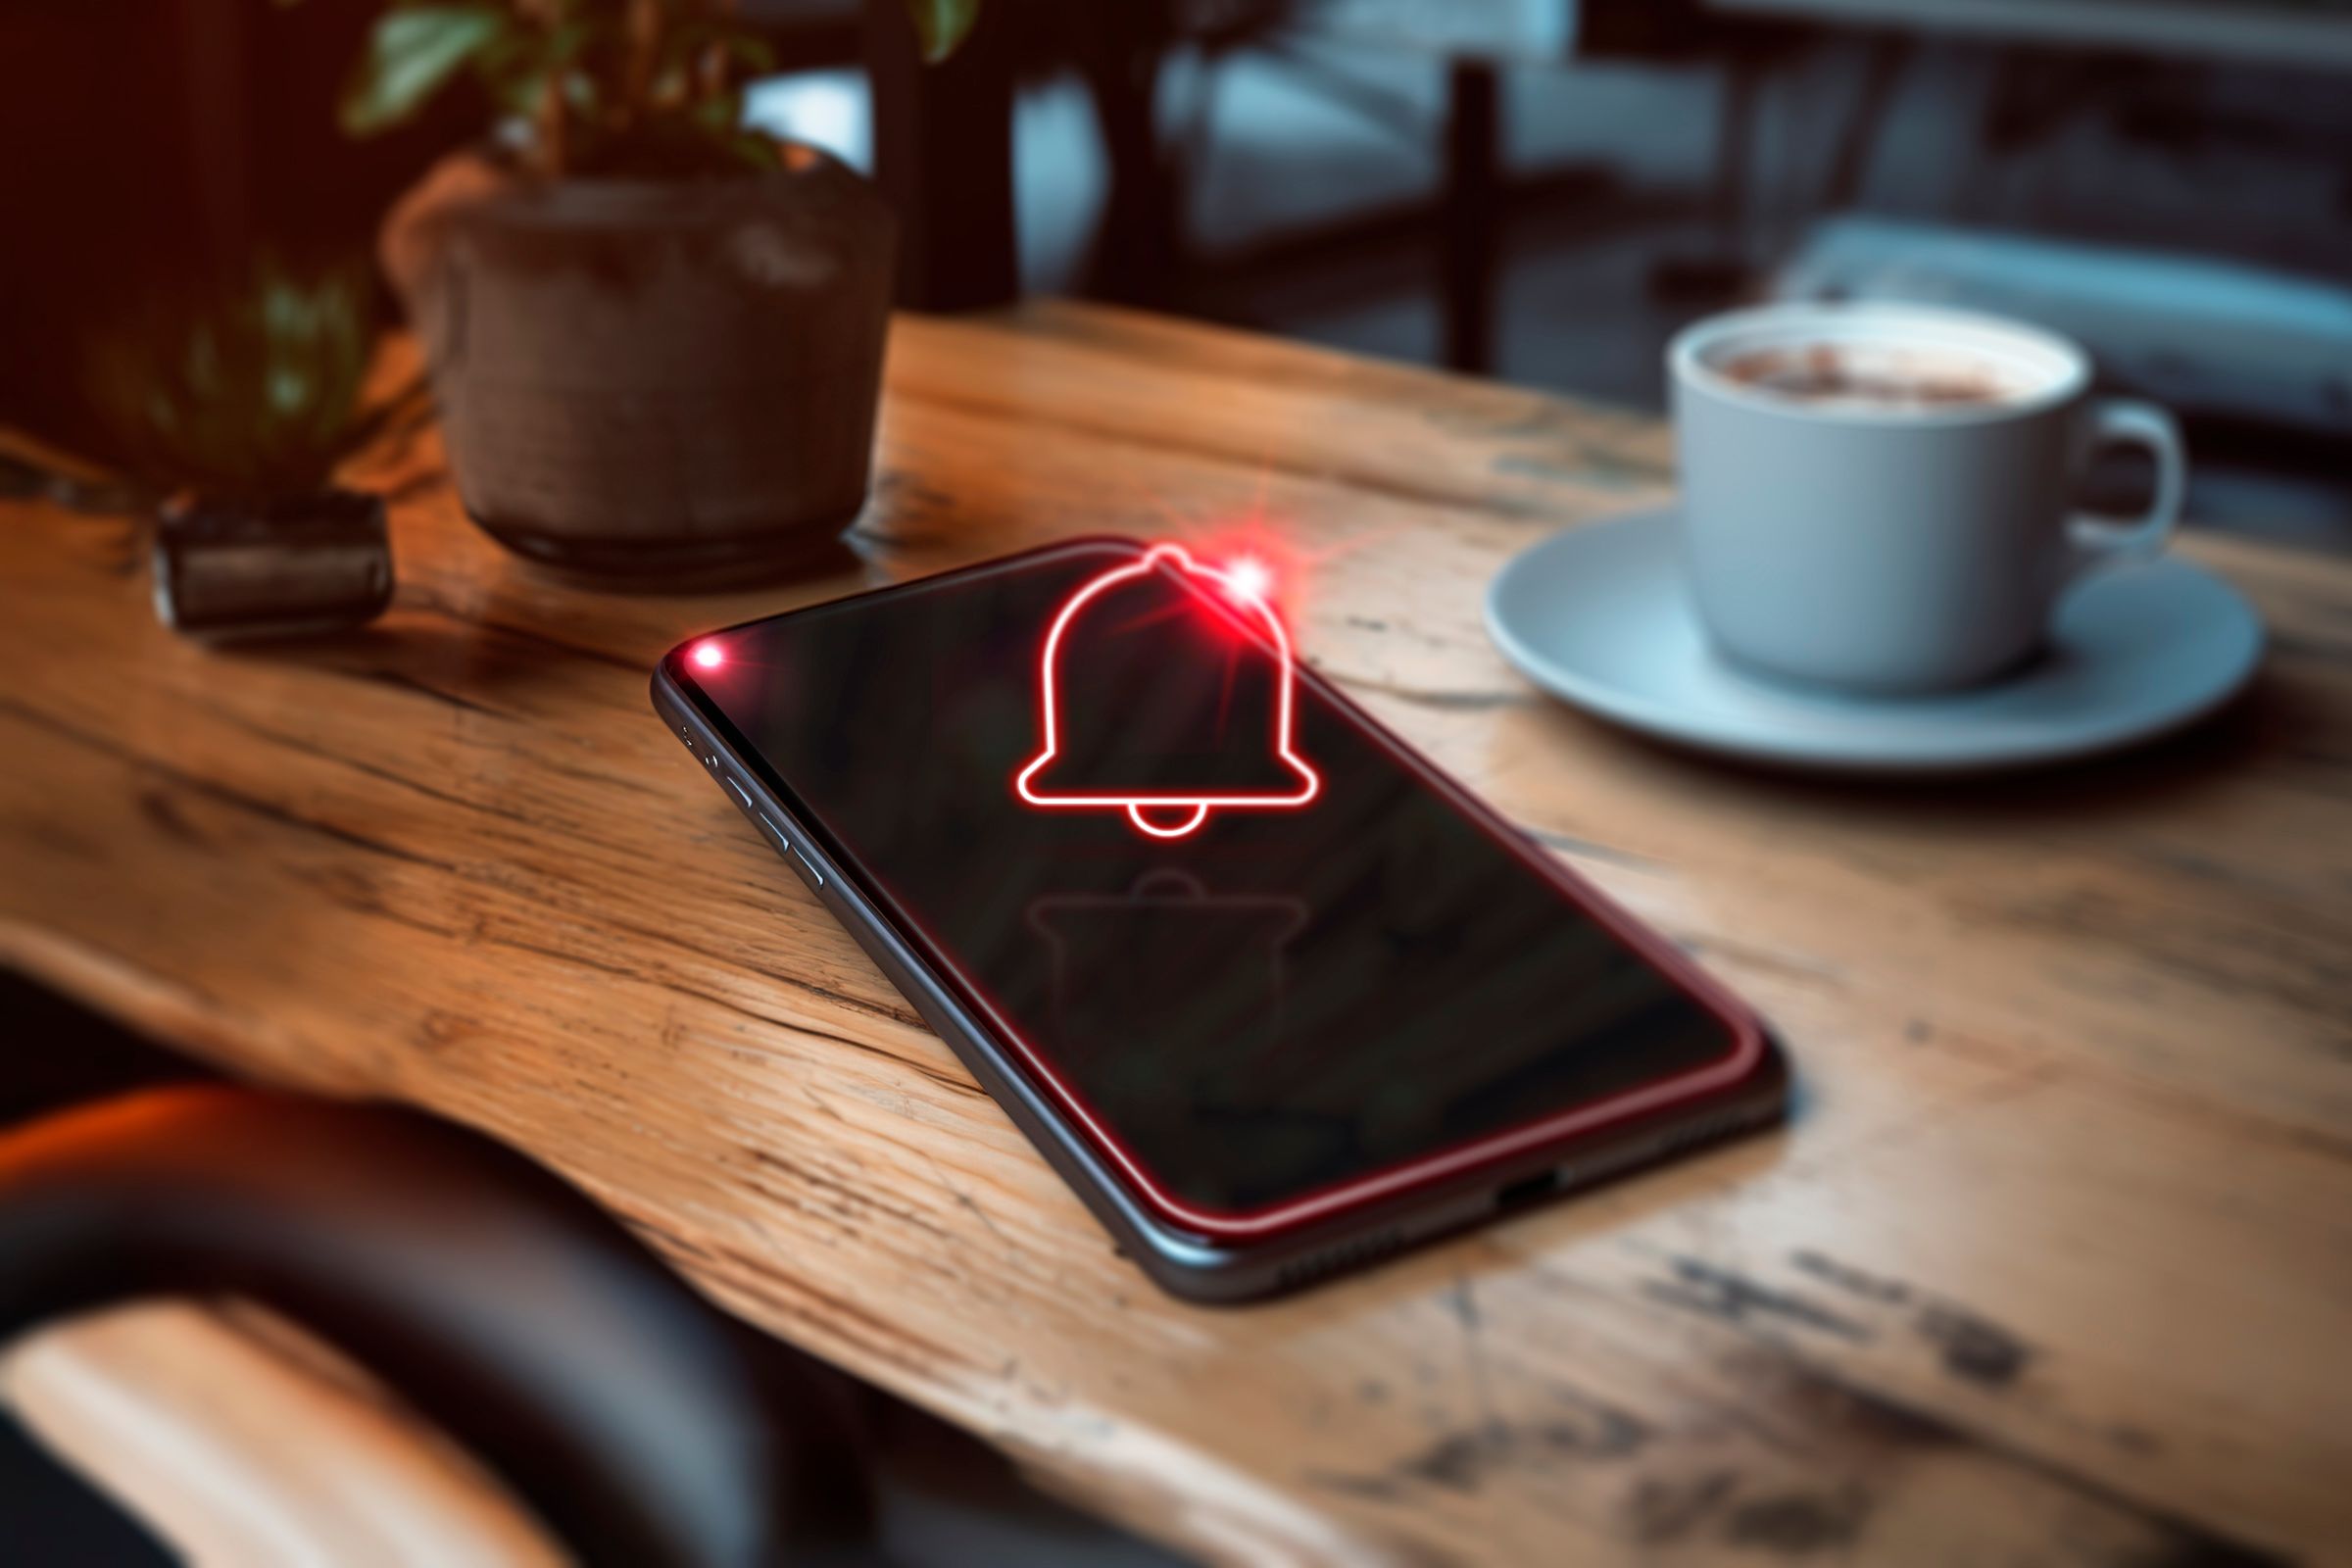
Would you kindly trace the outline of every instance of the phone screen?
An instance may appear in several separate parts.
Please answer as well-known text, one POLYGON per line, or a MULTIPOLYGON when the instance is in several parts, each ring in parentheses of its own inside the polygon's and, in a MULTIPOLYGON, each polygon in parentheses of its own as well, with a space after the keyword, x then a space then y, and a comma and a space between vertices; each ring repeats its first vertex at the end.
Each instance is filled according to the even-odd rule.
MULTIPOLYGON (((1273 1225, 1736 1081, 1763 1049, 1752 1025, 1585 902, 1574 882, 1304 670, 1295 679, 1289 740, 1318 780, 1311 799, 1278 808, 1216 809, 1180 838, 1155 836, 1120 809, 1041 808, 1015 786, 1040 752, 1047 704, 1056 708, 1063 763, 1131 791, 1285 780, 1264 728, 1280 667, 1209 615, 1140 662, 1112 643, 1065 647, 1052 691, 1040 681, 1050 624, 1079 590, 1142 547, 1095 539, 758 622, 708 638, 669 669, 907 939, 1006 1036, 1014 1056, 1171 1219, 1210 1231, 1273 1225)), ((1181 826, 1183 811, 1163 808, 1147 821, 1181 826)))

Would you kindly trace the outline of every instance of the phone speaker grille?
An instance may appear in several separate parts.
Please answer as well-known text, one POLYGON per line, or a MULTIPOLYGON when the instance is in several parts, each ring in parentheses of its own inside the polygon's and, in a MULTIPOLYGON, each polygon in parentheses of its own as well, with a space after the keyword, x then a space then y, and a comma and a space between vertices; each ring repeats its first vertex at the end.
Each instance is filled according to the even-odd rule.
POLYGON ((1397 1251, 1405 1243, 1401 1229, 1392 1227, 1347 1240, 1288 1261, 1277 1270, 1277 1288, 1288 1290, 1364 1266, 1397 1251))
MULTIPOLYGON (((1648 1164, 1675 1152, 1719 1141, 1774 1120, 1772 1112, 1743 1108, 1679 1126, 1648 1143, 1632 1144, 1602 1159, 1562 1168, 1560 1189, 1575 1189, 1633 1167, 1648 1164)), ((1393 1226, 1337 1243, 1283 1263, 1276 1271, 1276 1290, 1289 1290, 1371 1264, 1403 1249, 1409 1239, 1402 1227, 1393 1226)))
POLYGON ((1727 1139, 1769 1121, 1771 1117, 1751 1109, 1742 1108, 1691 1123, 1668 1143, 1667 1148, 1674 1151, 1692 1148, 1727 1139))

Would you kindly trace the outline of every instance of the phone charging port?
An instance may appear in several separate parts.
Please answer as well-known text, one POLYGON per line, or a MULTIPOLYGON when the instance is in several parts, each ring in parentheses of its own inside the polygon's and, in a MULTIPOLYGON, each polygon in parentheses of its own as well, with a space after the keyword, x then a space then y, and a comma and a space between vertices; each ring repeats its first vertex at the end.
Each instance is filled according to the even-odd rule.
POLYGON ((1497 1212, 1505 1212, 1538 1201, 1559 1191, 1562 1185, 1563 1173, 1556 1167, 1508 1183, 1495 1190, 1493 1208, 1497 1212))

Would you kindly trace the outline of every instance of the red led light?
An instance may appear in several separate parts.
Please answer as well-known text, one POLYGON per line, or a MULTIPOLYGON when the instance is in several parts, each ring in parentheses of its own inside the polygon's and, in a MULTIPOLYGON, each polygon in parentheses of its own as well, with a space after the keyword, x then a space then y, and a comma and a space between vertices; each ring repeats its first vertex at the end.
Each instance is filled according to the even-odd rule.
POLYGON ((695 647, 690 656, 691 661, 697 667, 708 670, 718 668, 723 662, 723 654, 715 642, 706 641, 695 647))
POLYGON ((1229 595, 1238 602, 1250 607, 1268 602, 1273 586, 1273 572, 1265 563, 1253 557, 1245 556, 1232 561, 1224 569, 1224 583, 1229 595))

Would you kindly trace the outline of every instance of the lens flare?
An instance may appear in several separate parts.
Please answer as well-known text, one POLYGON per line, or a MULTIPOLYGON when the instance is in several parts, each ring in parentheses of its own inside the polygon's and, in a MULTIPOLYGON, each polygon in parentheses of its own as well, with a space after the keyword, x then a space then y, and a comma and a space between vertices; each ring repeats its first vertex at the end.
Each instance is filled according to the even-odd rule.
POLYGON ((691 662, 699 668, 708 670, 718 668, 723 662, 723 654, 714 642, 706 641, 698 645, 690 654, 691 662))
POLYGON ((1224 573, 1225 586, 1232 597, 1243 604, 1255 606, 1266 603, 1272 591, 1274 579, 1272 569, 1262 560, 1245 556, 1232 561, 1226 567, 1224 573))

